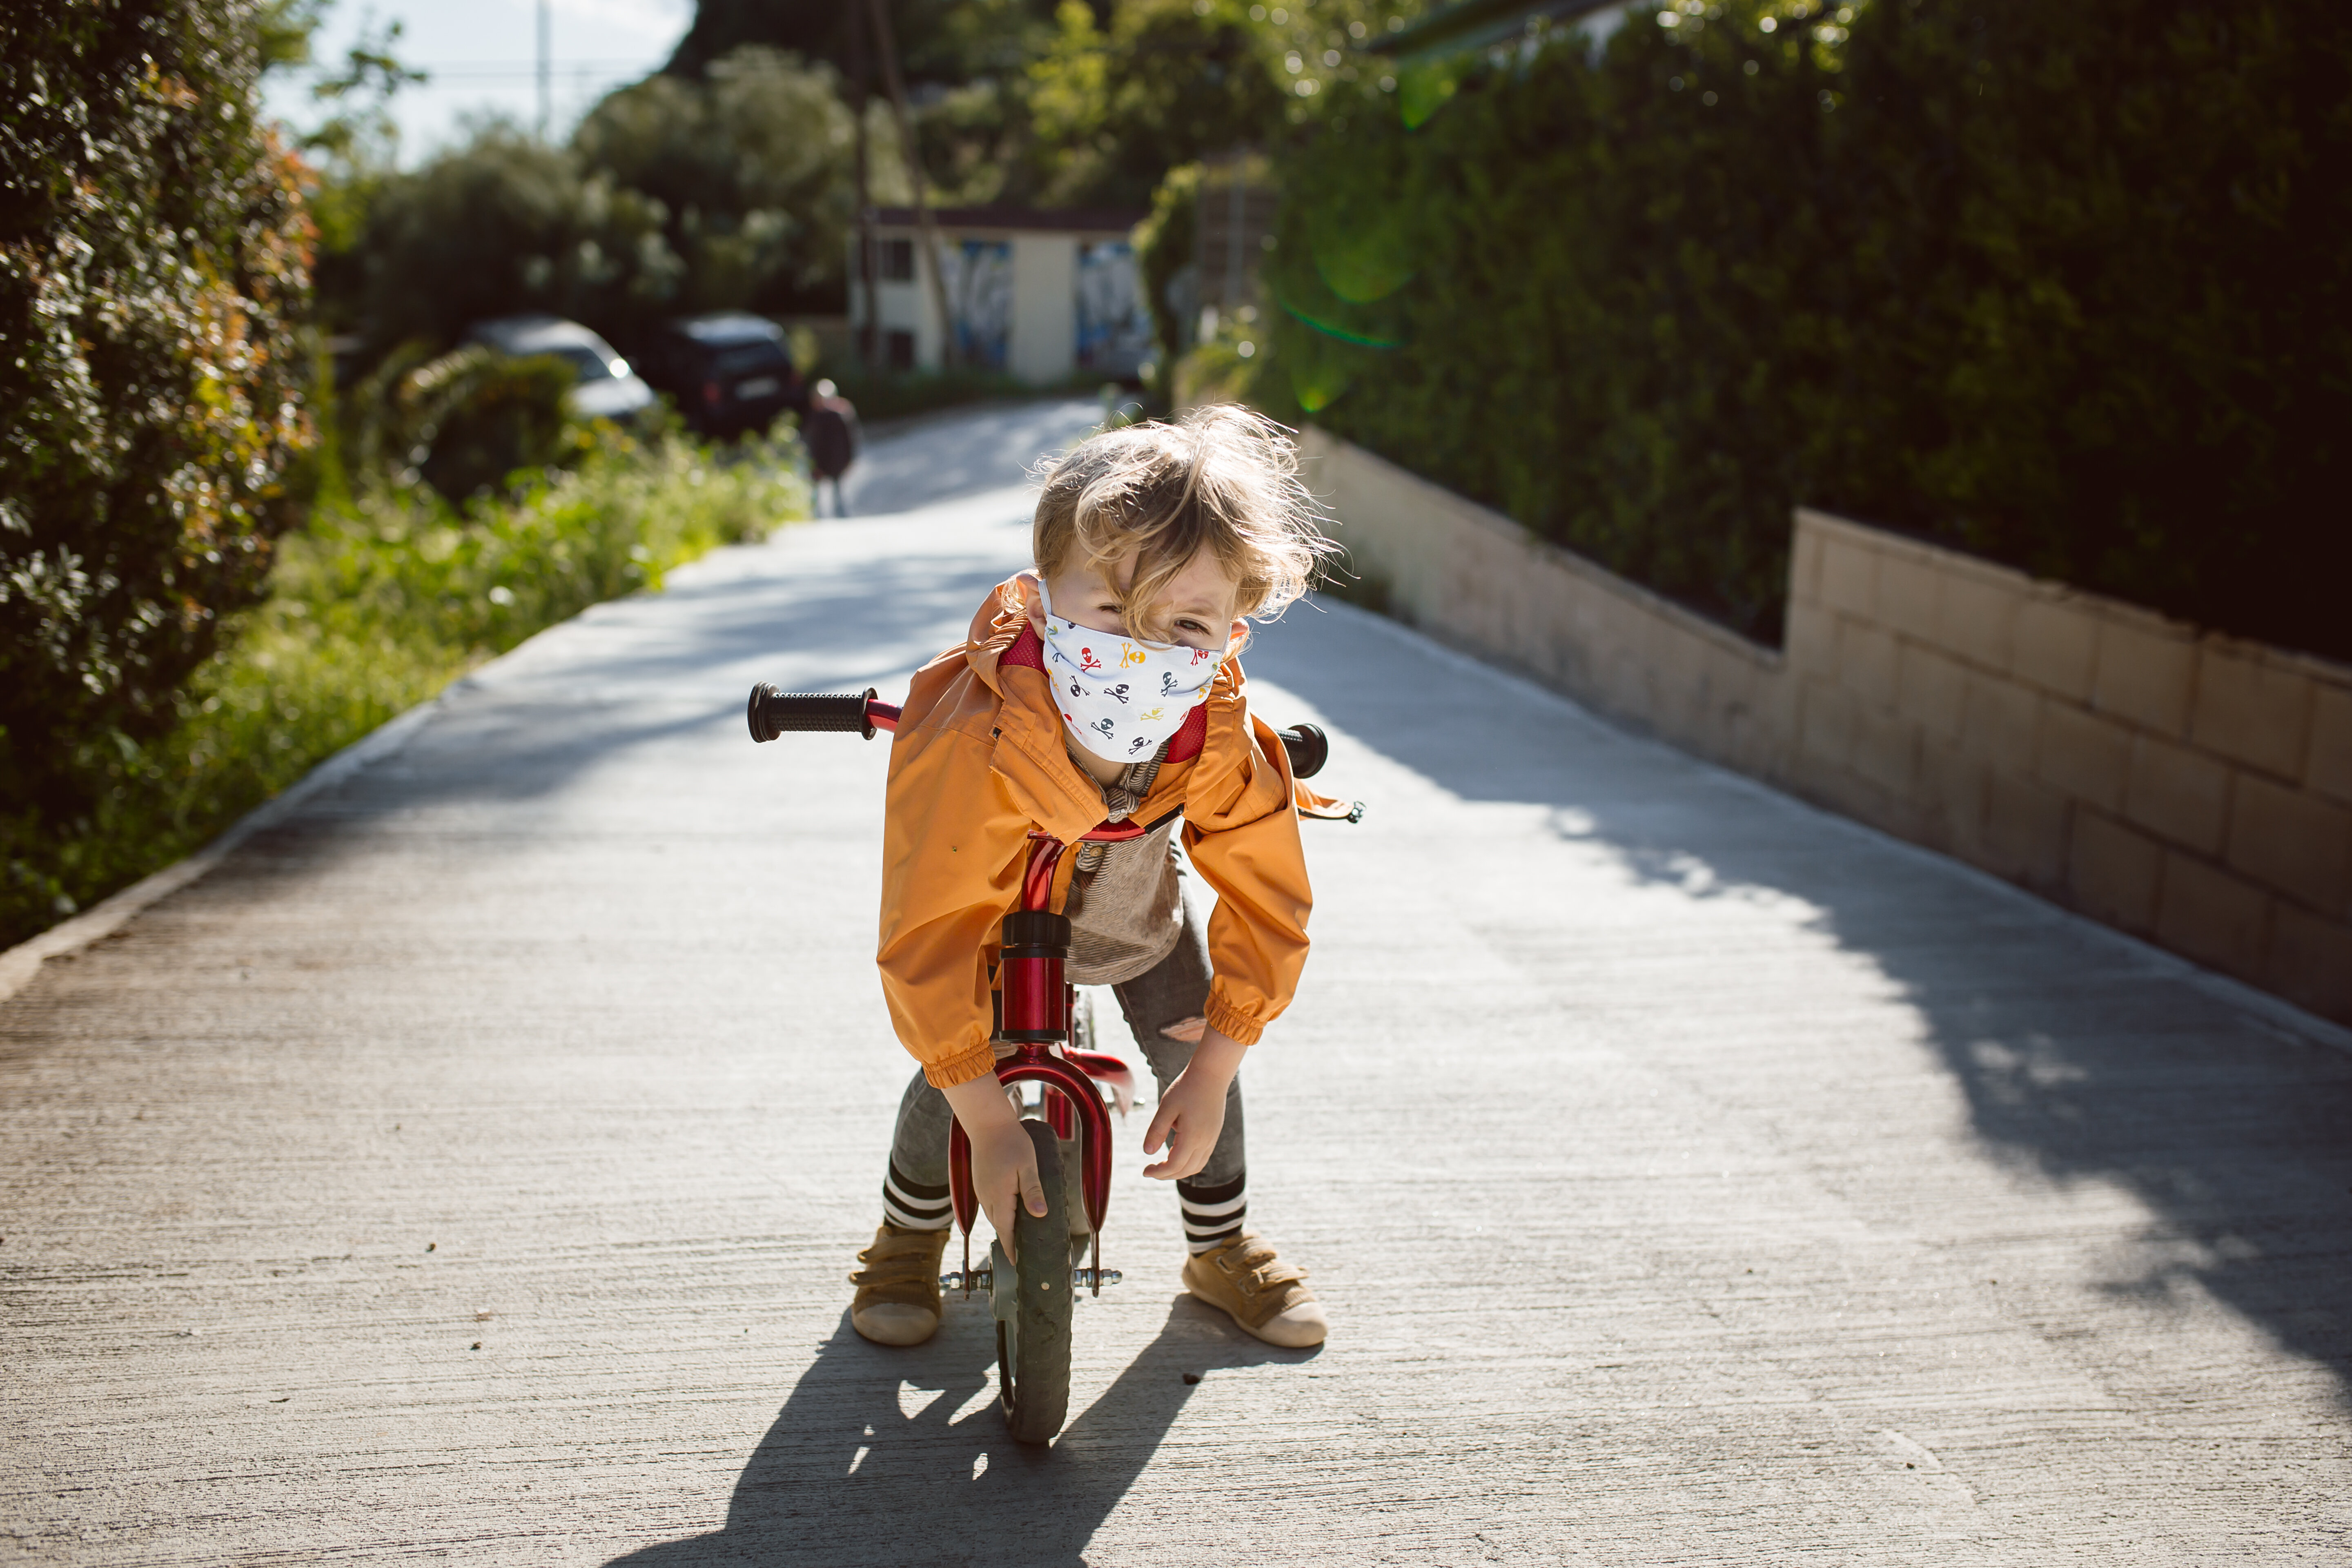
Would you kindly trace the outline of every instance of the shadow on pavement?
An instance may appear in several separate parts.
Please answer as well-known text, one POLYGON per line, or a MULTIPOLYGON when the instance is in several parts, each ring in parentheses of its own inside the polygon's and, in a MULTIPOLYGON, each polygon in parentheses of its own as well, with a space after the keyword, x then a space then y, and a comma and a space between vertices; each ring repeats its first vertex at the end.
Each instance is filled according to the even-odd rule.
MULTIPOLYGON (((1348 606, 1300 606, 1256 641, 1249 669, 1313 702, 1336 728, 1465 800, 1549 805, 1561 836, 1607 846, 1635 876, 1705 899, 1769 889, 1812 905, 1823 930, 1901 986, 1943 1065, 1964 1091, 1974 1130, 2000 1160, 2025 1164, 2056 1184, 2091 1178, 2123 1184, 2158 1217, 2138 1238, 2132 1277, 2105 1284, 2119 1295, 2160 1299, 2191 1279, 2293 1352, 2329 1369, 2344 1394, 2352 1382, 2352 1057, 2234 1007, 2161 960, 2034 900, 1546 700, 1527 696, 1532 722, 1506 722, 1517 687, 1348 606)), ((1499 952, 1558 969, 1563 941, 1557 933, 1531 937, 1501 915, 1486 934, 1499 952)))
POLYGON ((846 1312, 784 1404, 737 1482, 724 1530, 644 1549, 615 1560, 610 1568, 690 1568, 743 1563, 1076 1565, 1097 1530, 1125 1496, 1194 1392, 1185 1373, 1207 1380, 1235 1369, 1309 1361, 1317 1352, 1279 1350, 1244 1337, 1213 1310, 1180 1295, 1158 1334, 1091 1405, 1075 1416, 1051 1449, 1029 1448, 1009 1439, 992 1393, 993 1336, 984 1305, 952 1303, 940 1334, 924 1346, 891 1351, 865 1343, 848 1325, 846 1312))

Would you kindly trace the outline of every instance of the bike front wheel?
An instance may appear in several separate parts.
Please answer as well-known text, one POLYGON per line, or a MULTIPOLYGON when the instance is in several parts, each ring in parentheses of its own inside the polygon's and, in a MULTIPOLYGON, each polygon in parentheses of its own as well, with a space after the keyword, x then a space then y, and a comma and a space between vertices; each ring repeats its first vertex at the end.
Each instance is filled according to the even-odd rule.
POLYGON ((1016 1223, 1018 1264, 1005 1258, 1001 1240, 992 1244, 992 1306, 996 1321, 1001 1401, 1013 1439, 1045 1444, 1057 1435, 1067 1415, 1074 1300, 1070 1261, 1071 1226, 1060 1143, 1045 1121, 1031 1120, 1021 1122, 1034 1148, 1048 1212, 1039 1217, 1020 1207, 1016 1223))

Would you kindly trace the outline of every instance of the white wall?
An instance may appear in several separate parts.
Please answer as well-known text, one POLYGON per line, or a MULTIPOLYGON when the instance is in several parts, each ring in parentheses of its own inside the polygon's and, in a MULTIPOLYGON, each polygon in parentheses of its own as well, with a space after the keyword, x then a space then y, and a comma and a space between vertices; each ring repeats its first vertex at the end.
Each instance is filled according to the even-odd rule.
MULTIPOLYGON (((887 353, 887 333, 895 331, 915 332, 917 339, 917 365, 925 368, 937 368, 939 354, 939 334, 927 282, 881 282, 876 289, 879 300, 877 353, 887 353)), ((853 340, 865 320, 863 281, 853 278, 849 287, 847 321, 853 340)))
POLYGON ((2061 903, 2338 1020, 2352 1024, 2352 668, 2217 636, 1943 548, 1801 509, 1795 515, 1785 650, 1765 649, 1374 455, 1311 427, 1302 437, 1309 482, 1339 519, 1350 569, 1386 584, 1391 608, 1441 637, 1517 666, 1691 750, 2034 889, 2061 903))
MULTIPOLYGON (((1076 370, 1077 328, 1077 257, 1080 237, 1074 233, 1016 233, 1011 236, 1013 300, 1007 353, 1007 371, 1024 381, 1040 384, 1067 380, 1076 370)), ((880 330, 915 332, 918 367, 934 371, 940 364, 942 335, 930 286, 931 260, 913 230, 884 227, 877 237, 914 239, 919 276, 915 282, 881 282, 877 287, 880 330)), ((864 319, 864 287, 856 273, 854 238, 850 258, 849 316, 853 331, 864 319)), ((942 232, 941 244, 956 245, 964 236, 942 232)))
POLYGON ((1043 384, 1066 379, 1076 371, 1076 237, 1067 234, 1022 234, 1013 237, 1013 313, 1007 359, 1009 372, 1025 382, 1043 384))

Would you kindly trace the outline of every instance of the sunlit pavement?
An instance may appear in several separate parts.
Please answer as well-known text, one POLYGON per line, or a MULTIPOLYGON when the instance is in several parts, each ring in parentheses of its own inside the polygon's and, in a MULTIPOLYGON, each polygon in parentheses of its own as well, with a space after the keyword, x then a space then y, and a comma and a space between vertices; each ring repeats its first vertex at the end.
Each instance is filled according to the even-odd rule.
POLYGON ((887 1030, 871 964, 884 743, 828 735, 751 745, 740 711, 751 681, 895 692, 1025 552, 1022 464, 1093 416, 1087 404, 930 423, 877 447, 850 499, 929 509, 799 528, 675 574, 669 593, 600 607, 464 682, 407 742, 0 1009, 0 1560, 95 1564, 428 1559, 495 1563, 2176 1563, 2342 1562, 2352 1544, 2352 1058, 2326 1033, 1980 878, 1703 766, 1355 610, 1298 608, 1248 658, 1259 710, 1333 731, 1328 788, 1370 803, 1361 826, 1307 825, 1319 898, 1307 988, 1247 1068, 1254 1218, 1312 1272, 1337 1327, 1320 1354, 1267 1350, 1178 1294, 1175 1206, 1124 1131, 1104 1257, 1128 1281, 1080 1307, 1072 1425, 1050 1453, 1004 1438, 984 1310, 960 1305, 931 1345, 889 1352, 848 1331, 845 1274, 874 1224, 891 1110, 909 1066, 887 1030))

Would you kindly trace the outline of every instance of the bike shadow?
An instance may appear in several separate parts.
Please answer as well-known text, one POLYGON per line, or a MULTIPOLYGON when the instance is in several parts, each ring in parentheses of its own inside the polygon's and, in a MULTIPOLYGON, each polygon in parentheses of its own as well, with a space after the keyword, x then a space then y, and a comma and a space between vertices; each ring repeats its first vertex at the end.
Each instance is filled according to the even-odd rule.
POLYGON ((793 1391, 739 1478, 722 1531, 644 1548, 614 1560, 607 1568, 703 1568, 707 1564, 773 1562, 1080 1564, 1088 1543, 1151 1458, 1201 1384, 1236 1369, 1307 1362, 1319 1352, 1271 1347, 1243 1335, 1214 1310, 1178 1295, 1156 1335, 1047 1449, 1012 1441, 993 1394, 994 1336, 984 1307, 951 1307, 939 1333, 924 1346, 893 1351, 866 1343, 849 1325, 846 1311, 793 1391))

